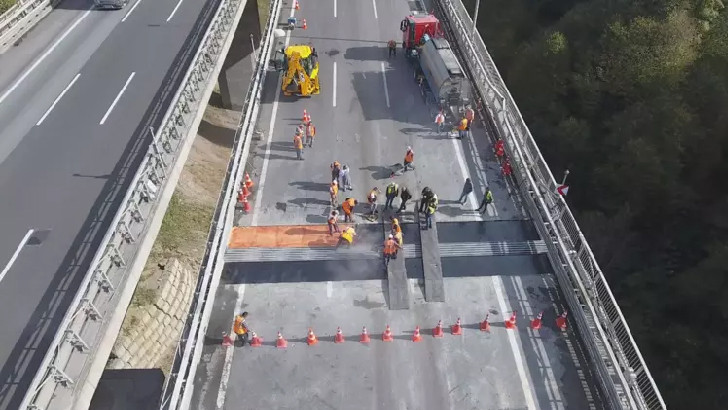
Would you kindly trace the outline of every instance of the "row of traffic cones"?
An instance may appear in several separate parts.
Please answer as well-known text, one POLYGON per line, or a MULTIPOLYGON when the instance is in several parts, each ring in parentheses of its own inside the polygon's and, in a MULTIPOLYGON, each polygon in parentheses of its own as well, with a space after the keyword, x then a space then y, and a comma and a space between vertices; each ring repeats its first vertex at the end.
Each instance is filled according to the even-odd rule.
MULTIPOLYGON (((298 0, 294 0, 294 7, 296 11, 300 10, 300 5, 298 0)), ((307 23, 305 17, 302 22, 302 27, 305 31, 307 28, 307 23)))
POLYGON ((241 205, 245 213, 249 213, 251 209, 251 206, 247 198, 252 194, 254 184, 247 171, 244 176, 244 180, 242 186, 242 187, 238 193, 238 201, 241 205))
MULTIPOLYGON (((442 320, 440 320, 432 331, 432 336, 436 338, 443 338, 445 333, 443 327, 442 320)), ((450 325, 450 331, 452 335, 463 335, 463 328, 459 317, 454 325, 450 325)), ((566 321, 567 313, 565 310, 556 320, 556 325, 562 331, 566 330, 566 321)), ((385 330, 382 334, 382 342, 392 342, 394 338, 390 327, 387 323, 385 330)), ((306 343, 310 346, 317 344, 318 340, 312 328, 309 328, 306 343)), ((531 328, 537 330, 541 328, 543 313, 542 311, 531 322, 531 328)), ((262 338, 258 337, 255 332, 251 332, 251 340, 250 344, 253 348, 262 346, 262 338)), ((517 312, 514 311, 505 324, 506 329, 515 329, 517 312)), ((364 325, 359 339, 360 343, 370 343, 371 339, 366 327, 364 325)), ((288 346, 287 341, 279 331, 277 335, 276 348, 285 348, 288 346)), ((479 325, 479 329, 486 332, 490 332, 489 314, 485 318, 479 325)), ((334 343, 345 343, 345 338, 342 332, 341 327, 337 327, 334 343)), ((413 343, 422 341, 422 335, 419 326, 416 326, 412 339, 413 343)), ((232 345, 232 339, 226 335, 223 339, 223 345, 228 346, 232 345)))

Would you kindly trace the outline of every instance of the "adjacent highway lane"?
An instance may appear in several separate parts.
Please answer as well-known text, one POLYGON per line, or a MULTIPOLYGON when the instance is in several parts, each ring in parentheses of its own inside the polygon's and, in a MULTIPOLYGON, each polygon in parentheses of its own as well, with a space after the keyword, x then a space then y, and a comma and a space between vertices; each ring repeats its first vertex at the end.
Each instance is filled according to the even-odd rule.
POLYGON ((90 0, 65 0, 16 46, 0 57, 0 242, 0 374, 0 409, 16 409, 68 306, 149 143, 148 128, 160 122, 219 0, 132 0, 124 11, 94 11, 90 0))

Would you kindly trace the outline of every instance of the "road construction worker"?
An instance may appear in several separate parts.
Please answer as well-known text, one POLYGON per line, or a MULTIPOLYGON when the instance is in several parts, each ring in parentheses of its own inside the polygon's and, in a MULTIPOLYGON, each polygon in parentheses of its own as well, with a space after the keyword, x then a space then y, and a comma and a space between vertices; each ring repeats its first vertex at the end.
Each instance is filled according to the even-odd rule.
POLYGON ((489 188, 490 187, 486 187, 486 188, 483 199, 480 204, 480 205, 477 210, 482 214, 484 214, 487 209, 488 205, 489 205, 494 202, 493 201, 493 197, 492 193, 489 188))
POLYGON ((329 192, 330 190, 331 205, 332 209, 337 209, 338 207, 338 184, 337 180, 333 180, 330 186, 329 192))
POLYGON ((468 121, 468 128, 470 131, 470 128, 475 118, 475 113, 471 106, 467 104, 465 111, 464 116, 468 121))
POLYGON ((398 184, 394 182, 391 182, 387 185, 385 193, 386 199, 384 209, 393 208, 393 201, 399 194, 399 188, 398 184))
POLYGON ((409 190, 406 186, 403 186, 400 191, 400 196, 401 202, 399 208, 397 212, 401 212, 406 209, 406 204, 408 200, 412 198, 412 196, 409 190))
POLYGON ((498 139, 495 145, 495 151, 496 157, 501 158, 505 155, 504 143, 502 139, 498 139))
POLYGON ((445 118, 444 111, 440 110, 436 116, 435 119, 435 125, 436 123, 438 133, 441 133, 445 122, 445 118))
POLYGON ((374 187, 369 193, 367 196, 367 200, 370 207, 370 214, 373 215, 376 213, 376 206, 377 198, 379 191, 378 187, 374 187))
POLYGON ((348 227, 344 229, 344 230, 340 235, 339 240, 336 247, 337 248, 343 244, 344 244, 348 247, 350 247, 353 242, 353 240, 356 235, 356 233, 353 227, 348 227))
POLYGON ((340 233, 340 231, 338 225, 338 219, 339 213, 336 209, 332 210, 329 216, 327 221, 330 235, 333 236, 334 231, 335 232, 340 233))
POLYGON ((473 193, 473 186, 470 178, 466 178, 461 194, 461 195, 458 201, 462 204, 465 204, 466 201, 468 196, 472 191, 473 193))
POLYGON ((344 213, 344 222, 353 222, 353 212, 355 207, 358 203, 358 201, 352 198, 346 198, 342 204, 342 209, 344 213))
POLYGON ((403 172, 405 172, 410 168, 414 169, 413 165, 412 164, 414 160, 414 153, 411 146, 408 146, 405 154, 403 164, 404 162, 403 172))
POLYGON ((460 122, 458 126, 458 128, 459 138, 462 139, 467 136, 468 126, 468 120, 464 117, 463 117, 460 122))
POLYGON ((338 161, 334 161, 330 166, 331 172, 331 179, 339 181, 341 169, 341 165, 338 161))
POLYGON ((431 197, 427 204, 427 209, 425 210, 426 224, 428 229, 432 228, 432 219, 437 209, 438 205, 438 199, 436 194, 433 194, 432 199, 431 197))
POLYGON ((395 233, 400 232, 401 234, 402 230, 398 219, 394 217, 390 217, 391 225, 391 230, 395 233))
POLYGON ((303 124, 299 124, 301 125, 297 126, 296 130, 294 135, 298 135, 303 136, 304 134, 305 128, 303 124))
POLYGON ((296 134, 293 139, 294 147, 296 150, 297 159, 299 160, 303 160, 303 155, 302 157, 303 149, 303 145, 302 136, 298 134, 296 134))
POLYGON ((432 190, 428 187, 424 187, 421 193, 421 198, 420 203, 419 212, 422 213, 424 212, 427 205, 427 204, 434 194, 432 190))
POLYGON ((311 122, 305 127, 306 133, 305 131, 306 139, 306 145, 308 145, 308 147, 312 147, 313 141, 315 136, 315 132, 316 132, 314 124, 311 122))
POLYGON ((397 252, 399 248, 398 243, 394 240, 394 235, 390 234, 384 242, 383 252, 385 265, 389 263, 390 259, 396 258, 397 252))
POLYGON ((349 190, 353 190, 351 183, 350 170, 348 166, 349 165, 344 164, 340 172, 341 184, 340 188, 344 191, 349 190))
POLYGON ((247 326, 245 322, 249 312, 243 312, 235 317, 233 327, 233 332, 235 333, 236 337, 235 343, 243 347, 249 340, 249 332, 247 326))
POLYGON ((391 57, 392 55, 396 56, 396 41, 394 40, 389 40, 388 44, 389 52, 388 56, 391 57))
POLYGON ((392 235, 393 235, 395 240, 401 249, 403 245, 403 234, 400 230, 400 232, 393 232, 392 235))

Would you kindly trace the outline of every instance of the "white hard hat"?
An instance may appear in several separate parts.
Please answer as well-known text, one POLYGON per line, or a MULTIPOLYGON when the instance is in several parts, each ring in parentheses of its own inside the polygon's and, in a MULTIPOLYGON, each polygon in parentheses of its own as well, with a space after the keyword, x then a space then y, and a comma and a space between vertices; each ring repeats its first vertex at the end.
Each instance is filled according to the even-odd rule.
POLYGON ((391 234, 390 233, 388 238, 390 239, 393 239, 393 235, 391 234))
POLYGON ((338 184, 337 180, 333 180, 332 183, 333 184, 338 184))
POLYGON ((408 145, 407 150, 412 151, 412 147, 410 145, 409 147, 408 145))

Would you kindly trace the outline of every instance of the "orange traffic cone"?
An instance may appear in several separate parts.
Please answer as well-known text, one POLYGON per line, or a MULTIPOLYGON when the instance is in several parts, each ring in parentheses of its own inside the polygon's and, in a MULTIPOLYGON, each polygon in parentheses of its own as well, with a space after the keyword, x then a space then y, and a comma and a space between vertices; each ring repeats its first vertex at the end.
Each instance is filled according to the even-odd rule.
POLYGON ((248 187, 247 186, 243 186, 241 193, 243 197, 248 197, 250 194, 251 193, 248 187))
POLYGON ((248 188, 251 192, 254 185, 254 184, 250 177, 248 173, 246 172, 244 176, 244 186, 248 188))
POLYGON ((305 17, 303 20, 303 27, 301 27, 305 30, 307 29, 307 25, 305 17))
POLYGON ((277 339, 276 346, 278 348, 286 348, 287 346, 287 342, 282 336, 280 330, 277 335, 277 339))
POLYGON ((294 0, 295 10, 300 10, 300 8, 298 0, 294 0))
POLYGON ((370 343, 370 337, 365 326, 363 329, 360 338, 360 342, 363 343, 370 343))
POLYGON ((458 318, 455 324, 451 326, 451 333, 454 335, 462 335, 462 331, 461 322, 460 318, 458 318))
POLYGON ((505 325, 506 329, 515 329, 516 327, 516 316, 517 312, 515 311, 514 310, 511 316, 508 320, 505 321, 505 325))
POLYGON ((241 189, 238 194, 237 201, 241 203, 246 199, 246 196, 245 196, 243 191, 241 189))
POLYGON ((223 332, 222 346, 227 347, 234 345, 233 340, 227 333, 223 332))
MULTIPOLYGON (((306 125, 311 122, 311 118, 309 114, 308 114, 306 109, 304 109, 303 113, 303 117, 302 119, 304 124, 306 124, 306 125)), ((302 130, 303 132, 303 129, 302 130)))
POLYGON ((336 343, 344 343, 345 341, 345 340, 340 327, 337 327, 337 332, 334 341, 336 343))
POLYGON ((242 201, 243 210, 245 213, 249 213, 251 209, 251 206, 248 201, 247 199, 248 198, 243 196, 242 201))
POLYGON ((486 316, 483 322, 480 323, 480 330, 483 331, 489 332, 490 330, 490 325, 488 320, 489 318, 489 314, 486 314, 486 316))
POLYGON ((537 316, 537 317, 532 320, 531 323, 531 328, 535 330, 537 330, 541 328, 543 312, 540 312, 537 316))
POLYGON ((420 328, 421 327, 417 326, 413 335, 412 340, 414 342, 418 342, 422 341, 422 338, 420 332, 420 328))
POLYGON ((262 338, 258 337, 256 333, 255 332, 251 332, 251 339, 250 346, 253 347, 258 347, 262 346, 262 338))
POLYGON ((307 343, 309 346, 312 345, 316 344, 318 341, 313 331, 312 332, 312 328, 309 328, 308 336, 307 339, 307 343))
POLYGON ((389 324, 388 326, 387 324, 385 331, 382 335, 382 340, 385 342, 391 342, 394 340, 393 339, 389 324))
POLYGON ((566 319, 567 317, 567 313, 565 310, 556 320, 556 324, 559 329, 563 331, 565 331, 567 327, 567 323, 566 319))
POLYGON ((435 337, 439 338, 444 337, 444 333, 442 327, 442 321, 440 320, 437 325, 433 330, 433 337, 435 337))

